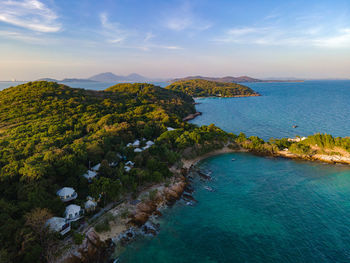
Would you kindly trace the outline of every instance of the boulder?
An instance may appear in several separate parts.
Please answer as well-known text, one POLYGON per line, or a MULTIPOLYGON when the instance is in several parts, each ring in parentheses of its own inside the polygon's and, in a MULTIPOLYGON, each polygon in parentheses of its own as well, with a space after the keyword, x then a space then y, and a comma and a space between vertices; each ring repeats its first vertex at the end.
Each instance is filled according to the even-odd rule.
POLYGON ((150 215, 144 212, 137 211, 134 215, 131 216, 131 218, 130 223, 137 226, 141 226, 146 223, 150 216, 150 215))

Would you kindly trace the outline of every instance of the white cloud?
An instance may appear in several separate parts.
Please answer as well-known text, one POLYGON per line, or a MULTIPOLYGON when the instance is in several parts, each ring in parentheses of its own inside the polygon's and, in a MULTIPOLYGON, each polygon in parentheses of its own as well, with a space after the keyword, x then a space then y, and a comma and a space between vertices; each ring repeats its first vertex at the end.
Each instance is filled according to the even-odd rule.
POLYGON ((131 49, 136 49, 145 51, 149 51, 153 49, 178 50, 182 49, 181 47, 173 45, 168 45, 158 44, 154 43, 154 38, 157 36, 150 32, 145 33, 143 32, 138 32, 134 29, 127 29, 117 22, 110 22, 108 15, 105 12, 100 15, 100 20, 102 28, 102 35, 106 38, 108 43, 113 44, 120 48, 131 49))
POLYGON ((316 27, 311 27, 283 28, 276 26, 272 27, 242 27, 232 28, 228 30, 222 35, 215 39, 213 41, 220 43, 252 44, 256 45, 277 46, 310 46, 328 48, 335 48, 350 47, 350 28, 339 29, 330 31, 329 29, 320 26, 316 27))
POLYGON ((47 33, 48 32, 56 32, 61 30, 61 24, 57 22, 58 17, 54 11, 49 8, 44 4, 38 0, 27 0, 19 1, 7 0, 1 1, 0 2, 0 22, 2 22, 17 26, 23 28, 29 29, 34 31, 47 33))
POLYGON ((313 41, 315 46, 324 47, 333 48, 350 47, 350 28, 343 28, 345 29, 340 29, 338 33, 336 35, 328 37, 316 39, 313 41))
POLYGON ((171 30, 177 31, 190 30, 199 31, 203 31, 208 29, 212 27, 212 24, 196 16, 194 12, 192 7, 188 1, 186 1, 177 8, 172 8, 167 14, 163 21, 165 27, 171 30))
POLYGON ((102 32, 105 37, 106 37, 108 42, 113 43, 120 43, 122 42, 128 37, 129 33, 124 29, 122 29, 120 24, 116 22, 110 22, 107 14, 105 13, 101 13, 100 16, 100 21, 102 26, 103 32, 102 32))

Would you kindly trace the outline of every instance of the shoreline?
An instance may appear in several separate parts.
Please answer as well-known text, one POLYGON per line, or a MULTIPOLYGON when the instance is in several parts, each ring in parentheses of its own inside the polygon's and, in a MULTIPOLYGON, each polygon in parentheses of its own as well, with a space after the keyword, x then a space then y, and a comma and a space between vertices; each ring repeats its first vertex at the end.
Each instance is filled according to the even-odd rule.
POLYGON ((255 94, 247 95, 243 95, 227 96, 213 96, 197 97, 193 97, 194 100, 199 99, 214 98, 235 98, 250 97, 257 97, 262 96, 262 95, 258 93, 253 93, 255 94))
MULTIPOLYGON (((153 223, 153 219, 162 216, 161 210, 169 208, 176 202, 182 198, 185 191, 188 196, 189 182, 187 176, 191 169, 201 161, 214 156, 230 153, 249 153, 258 155, 262 157, 273 157, 284 158, 293 160, 314 161, 331 164, 335 164, 339 163, 349 165, 350 163, 350 157, 345 157, 333 155, 326 155, 318 154, 311 156, 305 156, 292 153, 288 151, 280 151, 275 154, 256 152, 239 147, 232 149, 227 145, 222 148, 215 150, 191 159, 181 159, 180 163, 173 165, 170 169, 173 175, 168 182, 163 182, 147 186, 140 190, 140 191, 135 199, 128 195, 125 200, 104 214, 95 222, 90 226, 86 232, 91 232, 98 237, 100 243, 102 243, 101 250, 107 245, 114 250, 109 255, 117 254, 125 246, 132 242, 140 235, 145 236, 149 235, 154 236, 158 235, 159 227, 153 223), (110 229, 107 231, 98 233, 95 229, 95 225, 104 221, 109 213, 114 219, 108 222, 110 229), (153 199, 149 198, 152 191, 156 191, 156 195, 153 199), (124 211, 128 211, 127 216, 123 217, 124 211)), ((74 249, 70 251, 62 258, 66 259, 75 255, 74 249)), ((67 262, 64 260, 59 260, 56 262, 67 262)), ((79 252, 81 248, 74 248, 79 252)))

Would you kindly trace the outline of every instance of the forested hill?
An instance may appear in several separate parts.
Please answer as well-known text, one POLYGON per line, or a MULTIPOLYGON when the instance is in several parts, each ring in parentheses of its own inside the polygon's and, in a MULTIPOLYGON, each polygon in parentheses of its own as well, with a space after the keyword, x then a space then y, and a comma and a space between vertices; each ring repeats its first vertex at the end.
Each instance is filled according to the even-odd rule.
POLYGON ((55 194, 58 189, 64 186, 73 187, 78 193, 78 202, 83 203, 87 195, 94 195, 106 191, 99 188, 109 186, 111 190, 108 194, 108 200, 114 200, 124 191, 133 191, 139 185, 146 181, 154 181, 170 174, 166 164, 173 154, 165 149, 160 150, 160 158, 156 153, 144 159, 154 163, 140 170, 134 169, 128 174, 124 173, 123 164, 113 169, 108 166, 109 162, 117 161, 118 152, 133 160, 135 153, 124 145, 138 138, 155 139, 166 131, 168 126, 176 128, 183 128, 190 125, 181 121, 183 117, 195 111, 193 100, 190 96, 167 90, 148 84, 127 84, 117 85, 105 91, 91 91, 73 88, 53 82, 37 81, 9 88, 0 92, 0 258, 4 262, 37 262, 44 261, 42 257, 45 250, 36 230, 26 223, 37 209, 47 208, 53 216, 63 216, 64 205, 55 194), (103 172, 100 179, 88 186, 85 178, 81 176, 89 166, 89 162, 93 165, 102 161, 103 172))
POLYGON ((191 80, 177 81, 169 85, 164 89, 167 89, 185 93, 193 97, 210 97, 214 96, 219 97, 230 97, 253 96, 258 96, 260 95, 250 88, 246 86, 234 83, 228 83, 211 81, 200 79, 195 79, 191 80))

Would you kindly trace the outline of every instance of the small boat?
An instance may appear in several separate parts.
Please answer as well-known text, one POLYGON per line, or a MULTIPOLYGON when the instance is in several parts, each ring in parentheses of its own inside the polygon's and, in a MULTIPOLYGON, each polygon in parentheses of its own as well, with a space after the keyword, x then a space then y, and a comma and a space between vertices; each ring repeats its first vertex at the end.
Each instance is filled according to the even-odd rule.
POLYGON ((298 128, 298 125, 293 125, 292 128, 298 128))
POLYGON ((193 206, 193 203, 189 201, 185 203, 187 204, 185 205, 189 206, 193 206))
POLYGON ((237 159, 232 158, 231 161, 235 161, 237 159))

